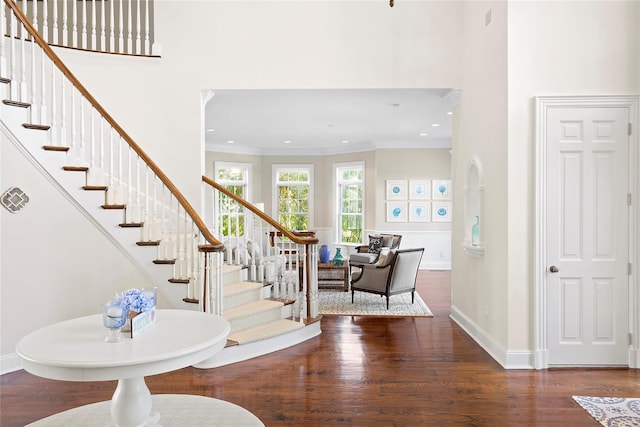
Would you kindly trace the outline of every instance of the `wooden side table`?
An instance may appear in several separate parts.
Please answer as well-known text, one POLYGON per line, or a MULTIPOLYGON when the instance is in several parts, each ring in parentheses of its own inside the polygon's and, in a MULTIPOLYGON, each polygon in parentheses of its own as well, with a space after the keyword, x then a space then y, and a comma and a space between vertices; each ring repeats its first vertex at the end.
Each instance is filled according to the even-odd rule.
POLYGON ((349 290, 349 273, 348 260, 341 266, 334 266, 332 260, 327 263, 318 263, 318 289, 337 289, 347 291, 349 290))

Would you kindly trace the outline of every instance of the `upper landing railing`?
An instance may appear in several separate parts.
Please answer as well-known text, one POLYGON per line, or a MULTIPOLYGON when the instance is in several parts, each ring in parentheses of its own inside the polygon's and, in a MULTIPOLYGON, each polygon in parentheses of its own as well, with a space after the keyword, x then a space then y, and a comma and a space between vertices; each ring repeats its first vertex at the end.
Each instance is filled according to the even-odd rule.
POLYGON ((45 41, 50 45, 110 53, 150 56, 159 55, 158 48, 154 52, 153 21, 154 0, 14 0, 45 41))

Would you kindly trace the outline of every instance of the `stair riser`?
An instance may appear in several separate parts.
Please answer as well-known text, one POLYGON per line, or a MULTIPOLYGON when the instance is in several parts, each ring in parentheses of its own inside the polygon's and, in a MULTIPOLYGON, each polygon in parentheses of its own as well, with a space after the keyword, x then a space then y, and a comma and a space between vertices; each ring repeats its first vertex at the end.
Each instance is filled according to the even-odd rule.
POLYGON ((256 326, 273 321, 277 320, 282 318, 282 311, 280 307, 264 311, 233 319, 227 319, 231 326, 231 333, 237 332, 256 326))
POLYGON ((260 296, 261 291, 259 288, 253 290, 237 294, 230 296, 225 296, 223 306, 225 310, 241 306, 255 301, 260 299, 261 295, 260 296))

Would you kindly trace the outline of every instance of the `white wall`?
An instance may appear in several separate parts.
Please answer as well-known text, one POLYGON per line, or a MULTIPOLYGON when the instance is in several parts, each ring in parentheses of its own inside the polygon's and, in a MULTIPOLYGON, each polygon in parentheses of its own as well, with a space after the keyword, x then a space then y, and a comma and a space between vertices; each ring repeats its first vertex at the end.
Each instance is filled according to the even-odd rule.
POLYGON ((533 337, 533 300, 534 160, 534 97, 538 95, 635 94, 640 92, 639 40, 640 36, 640 2, 592 1, 514 1, 510 2, 465 2, 463 51, 464 71, 461 102, 455 116, 454 157, 453 173, 455 185, 454 215, 461 215, 455 208, 464 203, 459 190, 463 186, 467 162, 474 156, 482 162, 485 173, 484 233, 486 249, 484 258, 479 259, 467 256, 457 244, 464 238, 463 217, 455 216, 453 235, 452 314, 503 365, 511 367, 532 367, 533 337), (485 14, 491 7, 493 20, 489 26, 484 25, 485 14))
POLYGON ((558 2, 518 1, 509 3, 508 12, 509 38, 509 100, 508 198, 509 223, 508 320, 509 326, 508 347, 514 351, 533 348, 533 284, 532 277, 534 214, 534 197, 535 109, 533 97, 541 95, 577 95, 640 94, 640 1, 566 1, 558 2))
POLYGON ((454 215, 452 243, 452 316, 486 346, 498 349, 503 353, 507 347, 508 318, 507 313, 507 146, 507 2, 468 1, 464 3, 463 23, 464 27, 462 56, 464 71, 460 104, 454 111, 453 173, 454 187, 454 215), (464 222, 464 187, 467 182, 467 167, 472 158, 477 159, 483 166, 485 189, 484 214, 480 220, 482 225, 485 254, 483 258, 476 258, 465 254, 461 245, 465 236, 464 222), (485 25, 486 12, 491 9, 491 24, 485 25))
MULTIPOLYGON (((25 207, 17 213, 12 213, 0 206, 0 373, 19 368, 17 358, 13 355, 15 346, 21 337, 34 330, 52 323, 79 316, 100 313, 100 304, 110 299, 117 292, 133 287, 151 287, 145 275, 116 247, 107 240, 82 214, 78 212, 24 156, 4 134, 0 132, 1 145, 0 174, 0 188, 2 193, 13 187, 18 187, 28 195, 29 201, 25 207)), ((78 186, 82 185, 82 176, 78 175, 78 186)))
POLYGON ((458 88, 461 70, 459 57, 460 37, 459 2, 440 1, 402 2, 391 8, 383 1, 336 2, 332 1, 179 1, 163 0, 155 3, 155 41, 162 46, 162 59, 153 59, 106 56, 59 49, 59 53, 77 76, 178 186, 190 200, 197 200, 200 189, 199 176, 204 172, 203 125, 201 121, 201 92, 206 89, 306 88, 458 88))

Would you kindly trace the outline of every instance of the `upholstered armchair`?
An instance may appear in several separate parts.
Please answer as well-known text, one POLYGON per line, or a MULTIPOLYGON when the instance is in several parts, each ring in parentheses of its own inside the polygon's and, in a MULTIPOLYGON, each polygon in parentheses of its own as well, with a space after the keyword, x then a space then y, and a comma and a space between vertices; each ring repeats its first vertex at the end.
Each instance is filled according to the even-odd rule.
POLYGON ((375 236, 369 236, 369 244, 356 247, 356 253, 350 255, 350 260, 355 264, 372 264, 377 262, 381 252, 384 252, 384 248, 393 249, 398 249, 403 235, 387 234, 382 234, 375 236))
POLYGON ((351 282, 352 304, 354 300, 355 291, 367 292, 381 295, 386 297, 387 309, 389 308, 389 297, 395 295, 406 292, 411 292, 412 300, 412 304, 414 300, 415 286, 417 274, 424 251, 424 248, 390 250, 387 254, 381 255, 379 261, 374 264, 351 264, 351 267, 355 267, 352 272, 351 282))

